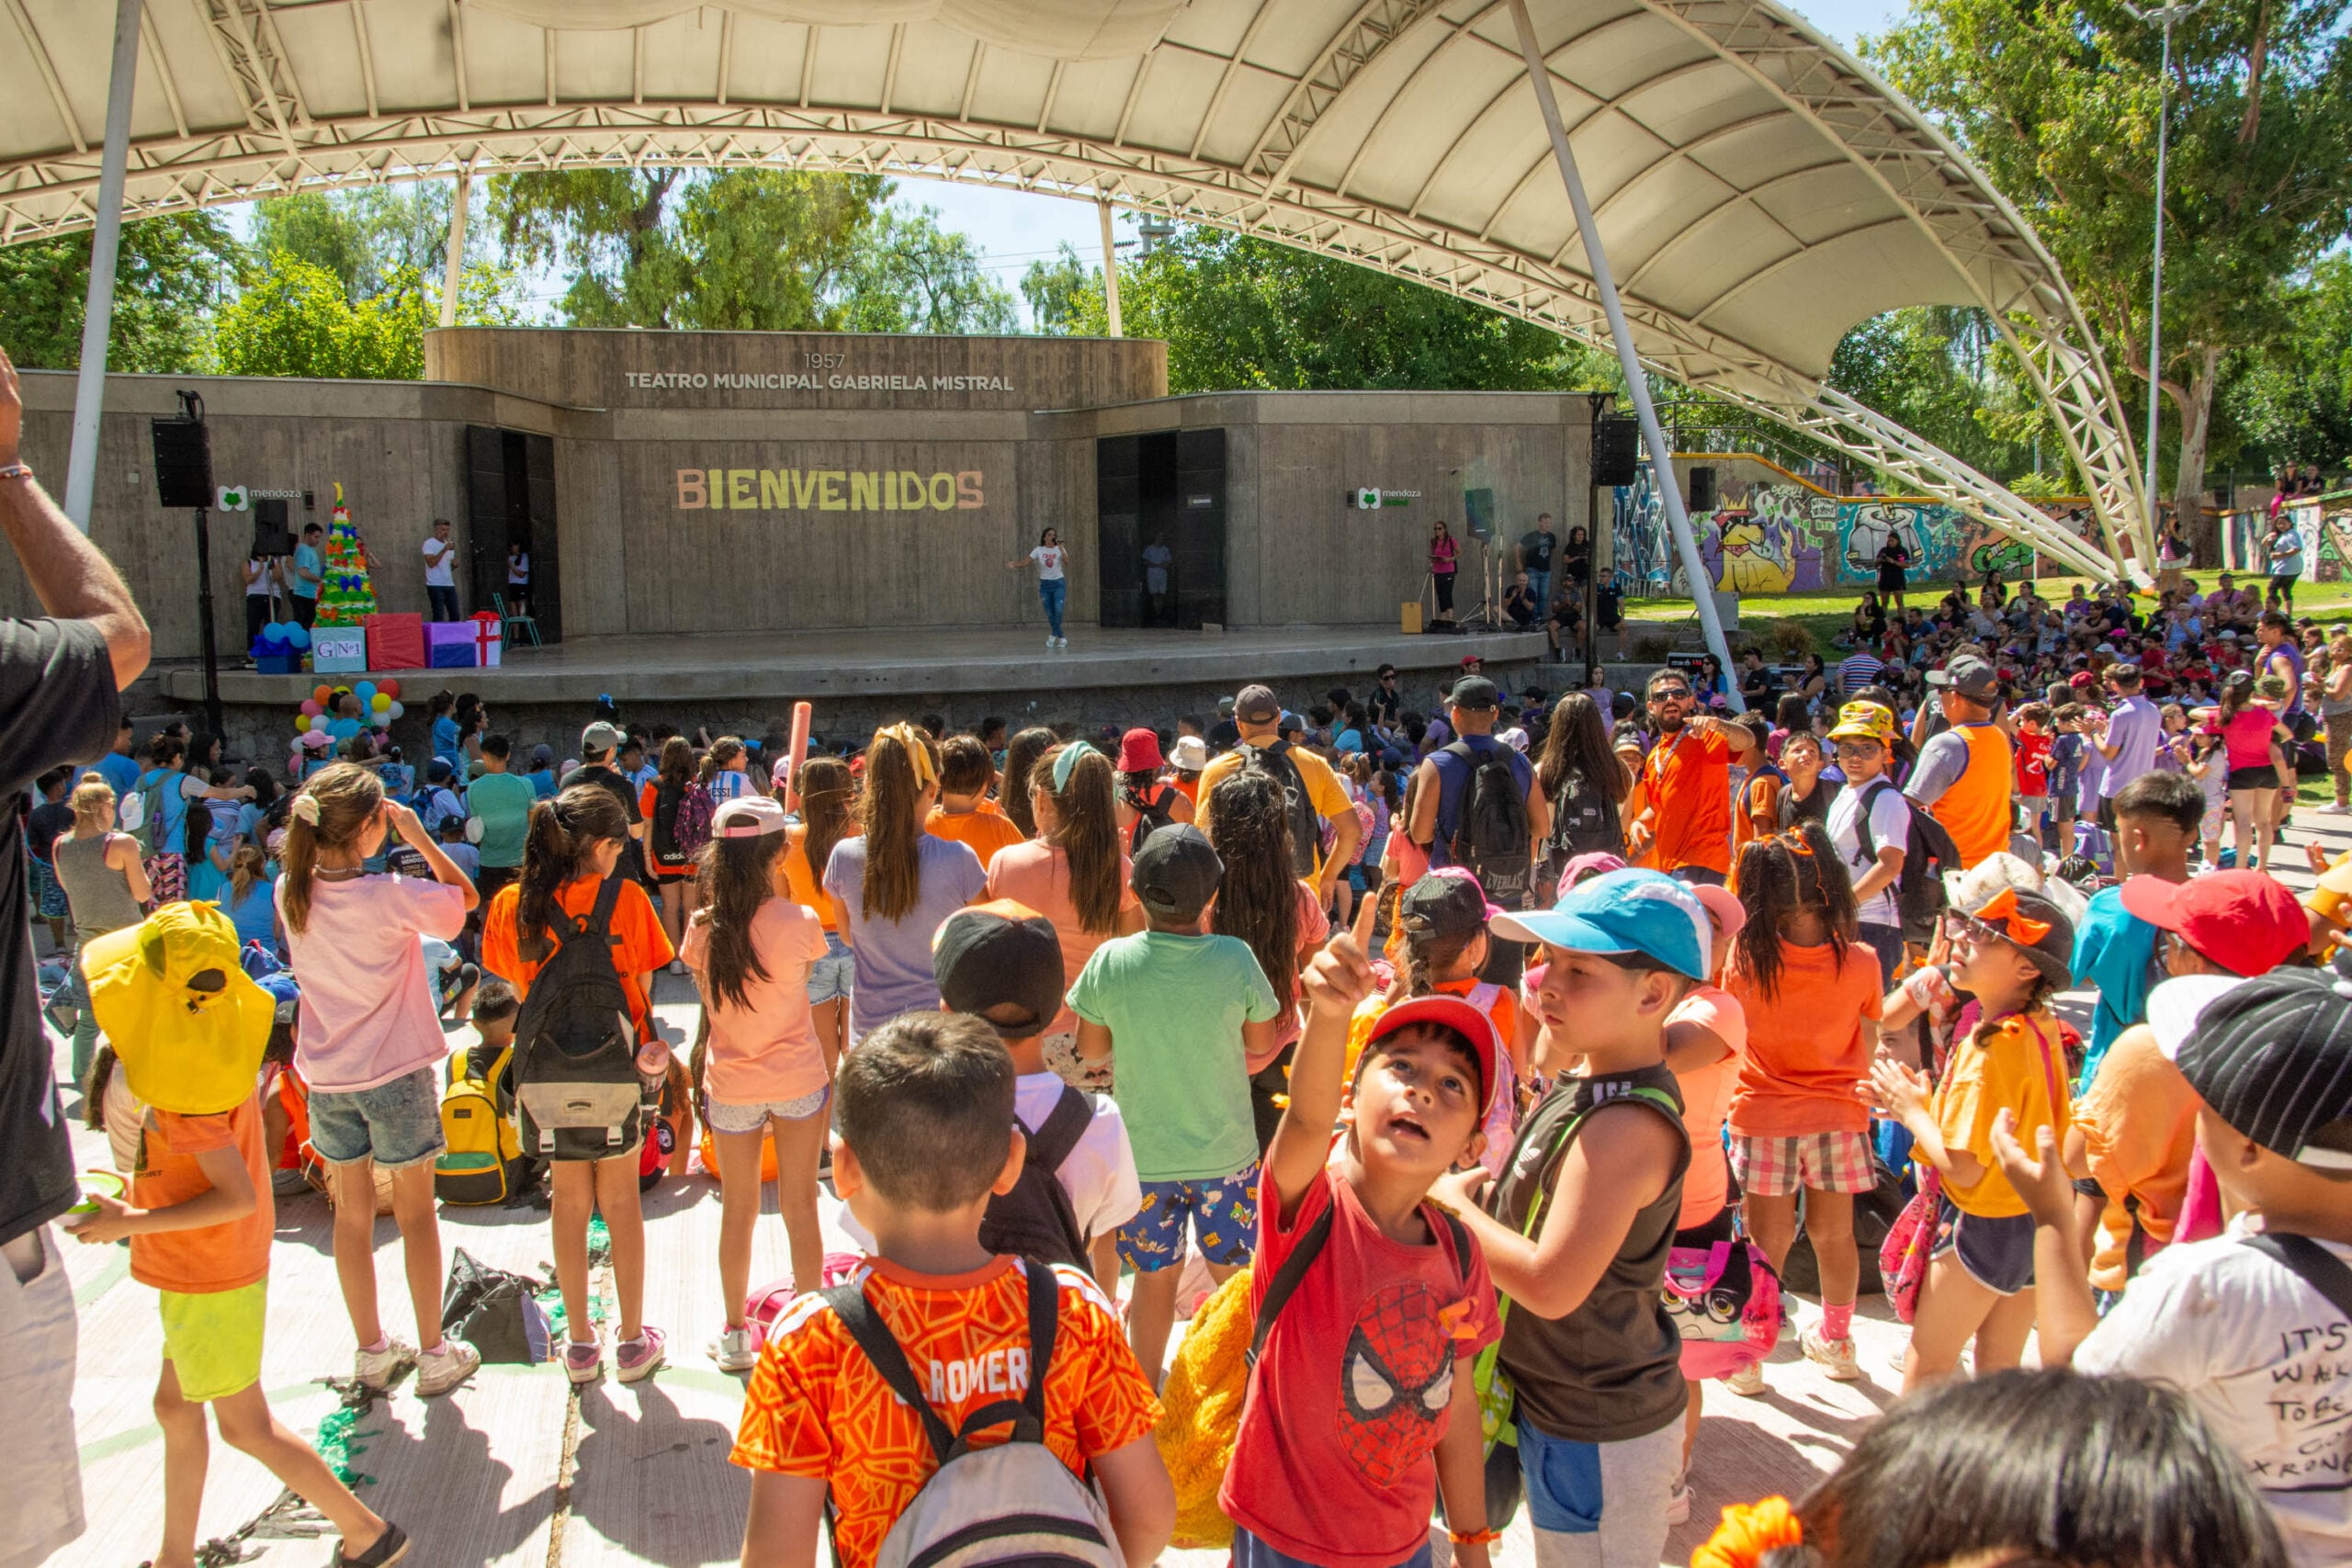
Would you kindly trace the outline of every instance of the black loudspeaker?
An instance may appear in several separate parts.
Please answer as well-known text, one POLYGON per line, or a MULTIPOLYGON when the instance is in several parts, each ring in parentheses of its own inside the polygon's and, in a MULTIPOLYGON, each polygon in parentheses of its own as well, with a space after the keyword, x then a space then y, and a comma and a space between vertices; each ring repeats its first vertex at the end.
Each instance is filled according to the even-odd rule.
POLYGON ((1464 496, 1466 530, 1469 536, 1482 542, 1491 542, 1495 536, 1495 522, 1494 494, 1490 488, 1465 490, 1464 496))
POLYGON ((254 503, 254 528, 252 553, 256 558, 289 558, 294 552, 295 541, 288 525, 288 502, 282 499, 259 499, 254 503))
POLYGON ((152 422, 153 452, 160 503, 165 510, 212 508, 216 499, 207 425, 195 420, 158 418, 152 422))
POLYGON ((1595 487, 1615 487, 1634 484, 1637 479, 1641 439, 1638 420, 1630 417, 1611 416, 1595 422, 1592 437, 1592 481, 1595 487))
POLYGON ((1690 470, 1690 490, 1688 510, 1694 514, 1713 511, 1717 503, 1715 471, 1713 467, 1695 467, 1690 470))

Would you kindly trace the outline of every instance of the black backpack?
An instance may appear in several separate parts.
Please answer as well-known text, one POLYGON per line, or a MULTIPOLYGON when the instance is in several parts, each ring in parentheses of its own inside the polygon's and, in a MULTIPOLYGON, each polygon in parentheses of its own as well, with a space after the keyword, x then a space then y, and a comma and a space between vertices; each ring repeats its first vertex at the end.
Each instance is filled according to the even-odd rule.
POLYGON ((1321 821, 1308 795, 1304 778, 1291 754, 1288 741, 1278 740, 1262 747, 1243 743, 1237 747, 1243 770, 1265 773, 1283 787, 1285 800, 1285 817, 1290 828, 1294 874, 1303 879, 1314 876, 1320 850, 1321 821))
POLYGON ((1623 855, 1624 843, 1619 803, 1589 786, 1580 770, 1569 769, 1560 792, 1551 799, 1552 819, 1546 847, 1558 870, 1567 860, 1585 853, 1604 852, 1623 855))
POLYGON ((1126 802, 1138 815, 1131 830, 1129 847, 1130 855, 1138 851, 1153 831, 1174 823, 1170 798, 1175 793, 1172 785, 1162 784, 1156 785, 1157 795, 1148 799, 1130 792, 1126 802))
POLYGON ((1065 1084, 1052 1111, 1037 1130, 1023 1129, 1028 1141, 1027 1156, 1016 1183, 1009 1191, 990 1197, 978 1232, 981 1245, 992 1253, 1019 1256, 1088 1269, 1091 1266, 1085 1236, 1069 1195, 1057 1174, 1090 1126, 1096 1106, 1092 1097, 1065 1084))
POLYGON ((604 881, 591 914, 582 921, 558 908, 550 931, 557 946, 531 983, 517 1015, 514 1068, 522 1152, 539 1158, 599 1159, 624 1153, 636 1143, 640 1130, 644 1088, 634 1061, 639 1044, 628 997, 612 953, 611 919, 624 879, 618 873, 604 881))
POLYGON ((665 782, 657 787, 653 815, 649 826, 648 840, 650 862, 664 870, 682 868, 690 860, 679 844, 676 832, 677 818, 684 795, 684 788, 673 788, 665 782))
POLYGON ((1507 910, 1525 908, 1533 883, 1532 841, 1526 800, 1510 763, 1513 751, 1498 742, 1483 753, 1457 739, 1442 749, 1473 769, 1460 805, 1455 829, 1446 846, 1452 863, 1470 870, 1477 878, 1490 902, 1507 910))
MULTIPOLYGON (((1895 893, 1905 942, 1924 943, 1933 941, 1935 923, 1949 902, 1942 874, 1962 870, 1960 854, 1948 830, 1925 807, 1905 797, 1910 823, 1895 893)), ((1865 789, 1857 809, 1856 829, 1861 861, 1859 869, 1864 871, 1876 861, 1878 849, 1870 819, 1871 807, 1882 793, 1898 788, 1892 781, 1881 777, 1865 789)))

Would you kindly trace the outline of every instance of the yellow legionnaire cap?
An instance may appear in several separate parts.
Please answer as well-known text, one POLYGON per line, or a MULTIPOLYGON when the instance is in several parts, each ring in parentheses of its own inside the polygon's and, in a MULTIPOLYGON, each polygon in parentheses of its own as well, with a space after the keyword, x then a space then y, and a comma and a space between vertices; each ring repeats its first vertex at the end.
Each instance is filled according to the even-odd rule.
POLYGON ((237 932, 230 919, 212 903, 182 901, 166 905, 138 925, 94 938, 85 944, 81 959, 95 1017, 109 1039, 133 1096, 156 1109, 180 1114, 219 1114, 251 1098, 275 1016, 275 998, 243 973, 237 932))

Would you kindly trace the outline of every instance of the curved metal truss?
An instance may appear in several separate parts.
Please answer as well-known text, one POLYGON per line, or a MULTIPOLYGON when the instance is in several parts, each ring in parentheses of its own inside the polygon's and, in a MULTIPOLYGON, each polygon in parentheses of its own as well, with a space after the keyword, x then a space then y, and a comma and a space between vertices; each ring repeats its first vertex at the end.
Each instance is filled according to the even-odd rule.
MULTIPOLYGON (((469 102, 462 6, 450 5, 455 106, 403 114, 381 105, 364 27, 356 27, 367 101, 354 112, 318 112, 307 100, 265 0, 192 0, 244 124, 195 129, 167 71, 159 71, 172 129, 131 139, 124 212, 140 218, 295 191, 473 173, 640 165, 850 170, 978 183, 1095 198, 1326 254, 1463 298, 1606 349, 1610 335, 1574 236, 1553 255, 1535 254, 1422 209, 1350 194, 1362 151, 1339 173, 1317 172, 1315 136, 1400 60, 1435 60, 1436 40, 1469 38, 1494 8, 1463 0, 1360 0, 1310 60, 1287 68, 1281 104, 1240 157, 1204 155, 1202 145, 1259 26, 1231 46, 1191 148, 1176 152, 1127 139, 1142 74, 1110 135, 1083 135, 1053 126, 1053 85, 1034 127, 970 118, 978 54, 957 114, 891 112, 886 82, 876 108, 812 106, 805 66, 799 103, 645 100, 560 101, 554 31, 547 32, 548 102, 469 102)), ((1821 386, 1815 375, 1705 324, 1717 304, 1678 312, 1629 290, 1624 304, 1647 365, 1666 378, 1734 399, 2079 567, 2110 576, 2128 558, 2154 559, 2146 504, 2121 403, 2071 291, 2027 224, 1900 96, 1768 0, 1645 0, 1645 9, 1739 71, 1744 81, 1845 152, 1988 312, 2059 424, 2069 457, 2086 477, 2107 555, 1941 450, 1821 386)), ((0 243, 89 227, 98 185, 100 149, 75 131, 73 147, 0 164, 0 243)), ((1585 40, 1576 36, 1546 51, 1551 74, 1569 86, 1566 63, 1585 40)), ((64 93, 40 56, 52 98, 64 109, 64 93)), ((147 52, 163 54, 150 13, 147 52)))

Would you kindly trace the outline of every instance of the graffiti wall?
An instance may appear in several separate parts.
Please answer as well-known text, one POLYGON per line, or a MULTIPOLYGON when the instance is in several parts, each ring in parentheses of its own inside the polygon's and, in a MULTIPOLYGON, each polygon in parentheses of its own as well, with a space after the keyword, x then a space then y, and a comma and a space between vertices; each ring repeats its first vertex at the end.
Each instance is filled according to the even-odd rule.
MULTIPOLYGON (((1978 576, 1993 566, 2014 577, 2032 566, 2032 552, 2025 547, 1939 503, 1898 498, 1832 496, 1799 481, 1750 478, 1734 471, 1721 479, 1714 508, 1691 515, 1693 532, 1708 576, 1716 589, 1759 594, 1874 584, 1876 555, 1890 534, 1901 537, 1913 558, 1908 576, 1913 583, 1978 576)), ((1687 597, 1690 588, 1671 542, 1654 475, 1645 463, 1635 484, 1616 489, 1613 530, 1616 560, 1631 594, 1687 597)))

